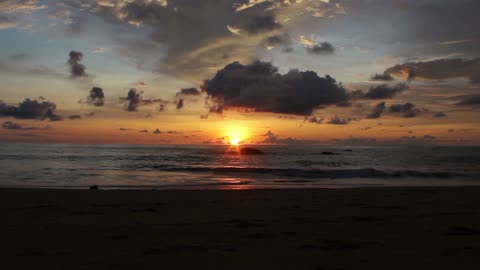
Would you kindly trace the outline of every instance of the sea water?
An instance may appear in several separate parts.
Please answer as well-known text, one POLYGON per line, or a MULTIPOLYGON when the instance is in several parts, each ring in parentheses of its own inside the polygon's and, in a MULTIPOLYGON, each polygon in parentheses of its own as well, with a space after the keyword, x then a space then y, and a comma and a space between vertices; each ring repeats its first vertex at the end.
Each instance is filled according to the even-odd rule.
POLYGON ((0 144, 0 186, 8 187, 87 188, 95 184, 102 188, 159 189, 237 189, 260 188, 311 188, 334 187, 399 186, 411 186, 480 185, 480 147, 405 146, 360 147, 310 146, 254 146, 264 152, 264 155, 236 155, 231 153, 232 146, 194 145, 79 145, 57 144, 0 144))

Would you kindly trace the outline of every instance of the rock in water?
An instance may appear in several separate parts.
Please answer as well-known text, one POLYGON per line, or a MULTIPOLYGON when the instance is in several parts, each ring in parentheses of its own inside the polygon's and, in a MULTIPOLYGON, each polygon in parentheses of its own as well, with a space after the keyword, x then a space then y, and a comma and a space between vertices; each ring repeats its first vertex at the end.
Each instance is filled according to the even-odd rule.
POLYGON ((246 148, 242 148, 239 150, 239 154, 244 155, 261 155, 265 154, 264 152, 258 149, 254 148, 244 147, 246 148))

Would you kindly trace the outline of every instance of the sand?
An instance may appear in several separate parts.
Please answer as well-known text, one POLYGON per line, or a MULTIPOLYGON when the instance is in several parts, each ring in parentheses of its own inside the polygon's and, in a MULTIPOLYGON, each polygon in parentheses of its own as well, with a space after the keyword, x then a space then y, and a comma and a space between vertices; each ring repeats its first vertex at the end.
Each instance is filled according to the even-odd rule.
POLYGON ((430 188, 374 188, 352 189, 212 191, 131 191, 0 189, 1 220, 0 225, 0 269, 264 269, 477 269, 480 251, 480 187, 456 187, 430 188))

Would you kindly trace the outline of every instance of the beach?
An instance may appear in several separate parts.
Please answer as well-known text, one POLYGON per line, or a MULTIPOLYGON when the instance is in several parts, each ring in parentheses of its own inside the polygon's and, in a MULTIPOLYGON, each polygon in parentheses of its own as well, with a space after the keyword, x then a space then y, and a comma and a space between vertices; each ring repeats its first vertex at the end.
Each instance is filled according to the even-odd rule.
POLYGON ((480 187, 389 187, 383 188, 326 189, 211 190, 76 190, 54 189, 0 189, 0 207, 2 215, 0 226, 0 256, 2 269, 399 269, 475 269, 480 248, 480 187))

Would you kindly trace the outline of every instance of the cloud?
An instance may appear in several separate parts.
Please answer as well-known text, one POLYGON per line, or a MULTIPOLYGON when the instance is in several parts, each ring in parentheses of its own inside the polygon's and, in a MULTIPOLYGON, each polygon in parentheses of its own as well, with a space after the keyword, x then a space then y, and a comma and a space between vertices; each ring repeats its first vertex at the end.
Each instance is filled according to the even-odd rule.
POLYGON ((282 34, 278 34, 270 36, 265 39, 263 44, 266 49, 269 50, 275 48, 279 46, 283 46, 285 49, 289 49, 292 43, 292 41, 289 35, 284 33, 282 34))
POLYGON ((372 119, 380 118, 382 115, 386 110, 386 104, 385 102, 381 102, 377 104, 369 115, 367 115, 367 118, 372 119))
POLYGON ((393 86, 386 85, 388 84, 383 84, 376 86, 371 87, 363 96, 363 98, 368 99, 390 99, 394 97, 397 94, 407 89, 408 89, 408 85, 401 83, 398 84, 393 86))
POLYGON ((198 96, 202 93, 196 88, 185 88, 187 89, 182 89, 175 95, 180 96, 198 96))
POLYGON ((13 28, 17 26, 17 23, 13 21, 7 17, 3 16, 0 15, 0 30, 3 29, 13 28))
POLYGON ((282 27, 276 20, 274 16, 270 15, 264 15, 260 16, 256 16, 245 21, 242 24, 238 25, 238 29, 247 33, 252 34, 258 34, 263 32, 267 32, 279 29, 282 27))
POLYGON ((2 128, 10 130, 35 130, 39 128, 33 127, 24 127, 19 124, 13 122, 7 121, 2 124, 2 128))
POLYGON ((162 134, 162 133, 157 127, 153 132, 153 134, 162 134))
POLYGON ((185 99, 189 97, 193 97, 201 95, 201 92, 196 88, 188 88, 184 89, 181 89, 181 91, 177 92, 176 96, 182 98, 177 99, 175 103, 176 103, 176 108, 177 110, 181 110, 184 107, 185 103, 185 99))
POLYGON ((388 108, 386 104, 386 102, 379 102, 373 109, 371 113, 367 115, 367 118, 372 119, 380 118, 384 113, 388 112, 395 115, 400 115, 405 118, 411 118, 415 117, 421 113, 425 111, 426 110, 421 110, 417 108, 416 107, 413 103, 408 102, 403 104, 393 104, 388 108))
POLYGON ((271 131, 269 131, 265 134, 261 136, 267 137, 263 140, 256 143, 263 144, 279 144, 296 145, 313 144, 318 143, 318 141, 297 139, 289 137, 284 139, 281 139, 279 135, 275 134, 271 131))
POLYGON ((84 115, 87 117, 93 117, 96 113, 97 112, 94 111, 90 112, 84 115))
POLYGON ((67 119, 74 120, 78 120, 82 118, 82 116, 80 115, 71 115, 67 117, 69 118, 67 119))
POLYGON ((463 106, 476 106, 480 105, 480 94, 473 94, 471 95, 462 95, 453 97, 454 99, 459 100, 456 104, 456 105, 463 106))
POLYGON ((310 124, 311 123, 319 124, 323 122, 323 119, 319 119, 316 117, 309 117, 311 118, 306 118, 306 122, 307 120, 310 124))
POLYGON ((422 137, 412 136, 404 136, 399 139, 398 142, 404 144, 432 144, 437 139, 436 137, 429 134, 427 134, 422 137))
POLYGON ((377 74, 379 73, 375 74, 371 77, 372 82, 373 81, 393 81, 394 79, 389 73, 377 74))
POLYGON ((334 53, 336 49, 331 43, 327 42, 317 42, 317 39, 315 35, 311 35, 310 37, 302 35, 300 35, 298 39, 298 42, 304 46, 308 53, 322 55, 327 55, 332 54, 334 53))
POLYGON ((435 112, 434 115, 434 117, 439 118, 448 116, 447 115, 447 114, 443 112, 435 112))
POLYGON ((29 28, 31 25, 25 22, 24 20, 27 16, 35 11, 46 8, 48 6, 38 4, 36 0, 2 0, 0 3, 0 30, 5 29, 18 27, 23 28, 29 28))
POLYGON ((27 119, 42 120, 59 121, 63 118, 55 113, 56 108, 56 104, 52 102, 46 101, 41 101, 26 99, 17 105, 19 106, 8 105, 1 101, 0 102, 0 117, 11 117, 19 119, 27 119))
POLYGON ((99 107, 104 105, 105 103, 105 96, 102 88, 97 87, 93 87, 90 91, 90 93, 88 97, 86 102, 91 105, 99 107))
POLYGON ((249 0, 245 2, 247 3, 240 4, 242 3, 238 3, 234 4, 235 10, 235 12, 239 12, 244 10, 255 6, 261 4, 265 2, 269 2, 272 0, 249 0))
POLYGON ((327 124, 338 125, 345 125, 349 124, 352 120, 353 119, 342 119, 337 116, 335 116, 330 119, 330 120, 326 122, 327 124))
POLYGON ((83 57, 83 53, 75 51, 71 51, 69 54, 69 59, 67 63, 70 65, 70 71, 71 75, 73 78, 78 77, 87 76, 86 69, 84 65, 80 63, 82 61, 83 57))
MULTIPOLYGON (((215 0, 170 0, 167 6, 157 0, 140 0, 136 1, 124 0, 108 1, 90 0, 78 1, 71 0, 69 5, 76 8, 87 16, 97 15, 110 23, 120 25, 124 36, 119 35, 116 30, 114 39, 117 45, 111 50, 131 59, 142 68, 155 72, 166 73, 197 83, 201 79, 211 75, 212 68, 218 68, 234 61, 249 62, 256 58, 258 45, 263 46, 267 37, 291 30, 295 24, 304 24, 305 20, 293 20, 297 17, 325 16, 330 17, 341 12, 341 3, 336 0, 331 3, 321 0, 295 1, 265 1, 260 4, 256 2, 250 5, 244 1, 230 0, 221 1, 215 0), (145 31, 138 31, 139 28, 144 29, 150 34, 145 35, 145 31)), ((319 24, 317 17, 315 25, 319 24)), ((111 27, 115 30, 120 27, 111 27)))
POLYGON ((389 109, 389 112, 394 113, 399 113, 403 115, 403 117, 407 118, 411 118, 417 116, 421 111, 418 109, 416 107, 413 103, 408 102, 404 104, 392 104, 389 109))
POLYGON ((144 129, 146 130, 141 130, 138 132, 143 133, 148 133, 148 130, 144 129))
POLYGON ((303 72, 296 70, 292 70, 285 74, 279 74, 278 69, 270 63, 266 62, 257 61, 251 64, 243 65, 237 62, 232 63, 219 70, 213 78, 204 82, 202 88, 216 104, 214 108, 218 109, 231 108, 244 108, 253 109, 257 112, 267 112, 300 115, 309 115, 317 108, 324 105, 333 105, 347 100, 347 94, 343 87, 336 83, 335 79, 327 75, 324 77, 319 77, 314 71, 307 71, 303 72))
POLYGON ((178 99, 176 104, 176 108, 177 110, 181 110, 184 106, 184 99, 178 99))
POLYGON ((138 90, 131 88, 127 94, 127 97, 123 98, 121 98, 122 101, 126 101, 127 102, 124 107, 125 110, 130 112, 137 111, 140 106, 150 105, 155 104, 160 104, 160 107, 164 106, 169 103, 169 102, 162 99, 145 99, 142 97, 143 91, 136 91, 138 90))
POLYGON ((420 111, 421 110, 417 109, 413 103, 408 102, 404 104, 392 104, 390 107, 389 111, 393 113, 403 113, 403 117, 409 118, 411 117, 415 117, 420 111))
POLYGON ((27 14, 32 13, 32 12, 37 10, 46 8, 46 5, 39 5, 36 0, 2 0, 0 3, 0 14, 27 14))
POLYGON ((431 135, 427 134, 422 137, 412 136, 404 136, 397 139, 385 140, 377 140, 376 138, 360 137, 352 137, 344 139, 333 139, 332 142, 339 145, 352 146, 356 146, 379 145, 400 145, 404 144, 411 145, 431 145, 437 138, 431 135))
POLYGON ((233 26, 227 25, 226 28, 227 26, 227 30, 228 30, 233 34, 237 35, 241 35, 241 29, 239 28, 237 28, 233 26))
POLYGON ((331 43, 325 42, 321 42, 323 43, 318 44, 308 47, 306 47, 307 52, 312 53, 310 54, 327 55, 332 54, 335 52, 335 48, 331 43))
POLYGON ((442 59, 425 62, 411 62, 395 66, 388 68, 385 72, 397 77, 409 80, 419 79, 430 80, 437 80, 457 78, 468 78, 471 83, 480 83, 480 58, 476 58, 471 60, 457 59, 442 59))

